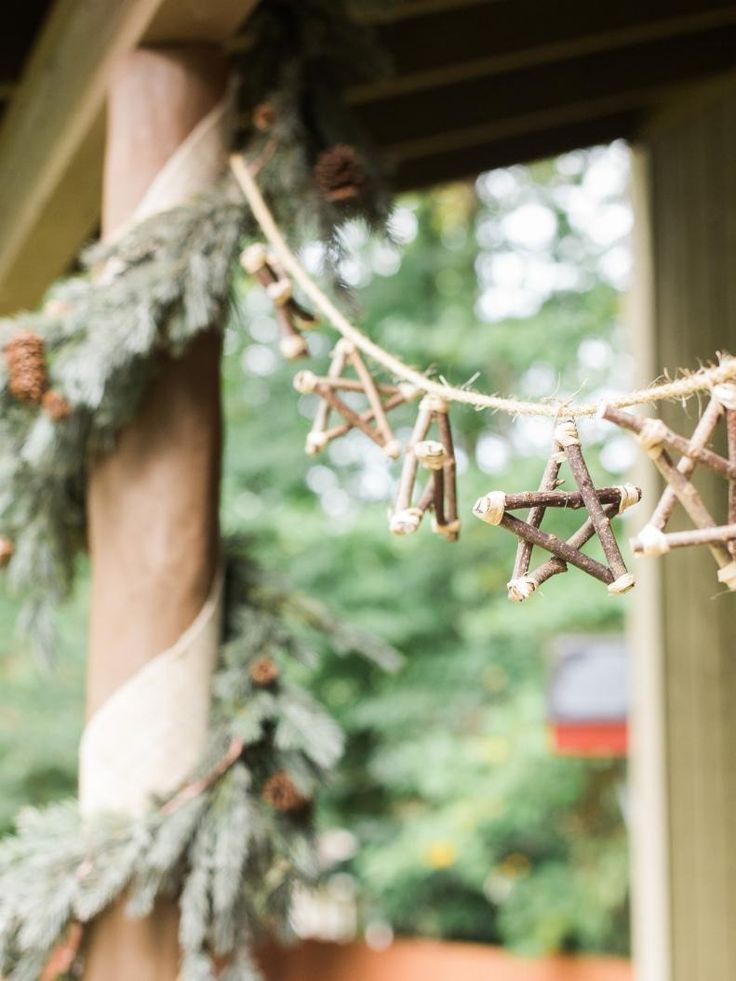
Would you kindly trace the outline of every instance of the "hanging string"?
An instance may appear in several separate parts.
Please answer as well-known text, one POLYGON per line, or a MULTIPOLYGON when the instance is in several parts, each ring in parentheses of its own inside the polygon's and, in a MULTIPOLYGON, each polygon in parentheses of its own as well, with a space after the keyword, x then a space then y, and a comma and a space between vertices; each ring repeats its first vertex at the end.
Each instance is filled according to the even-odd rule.
POLYGON ((431 379, 408 365, 373 341, 347 319, 311 277, 288 245, 260 191, 248 164, 242 155, 236 154, 230 157, 231 169, 265 237, 286 270, 326 321, 340 334, 396 378, 412 384, 425 393, 437 396, 448 402, 455 402, 518 416, 558 417, 563 412, 566 417, 597 416, 606 405, 617 408, 623 408, 669 400, 683 400, 736 378, 736 358, 724 358, 720 364, 688 373, 677 379, 660 383, 600 402, 573 405, 560 399, 555 402, 532 402, 482 393, 431 379))

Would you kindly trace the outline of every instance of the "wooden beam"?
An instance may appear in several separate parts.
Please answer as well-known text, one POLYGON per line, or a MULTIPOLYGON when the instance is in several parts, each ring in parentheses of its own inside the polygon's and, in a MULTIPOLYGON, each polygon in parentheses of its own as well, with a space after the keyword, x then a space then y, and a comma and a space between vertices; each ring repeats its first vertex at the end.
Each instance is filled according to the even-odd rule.
POLYGON ((378 145, 401 155, 415 155, 412 145, 437 135, 445 139, 454 132, 501 122, 539 113, 543 126, 545 113, 586 101, 614 100, 639 92, 644 93, 725 71, 736 64, 736 29, 736 25, 689 36, 656 41, 624 49, 585 55, 571 60, 519 69, 506 73, 470 79, 421 91, 382 97, 367 102, 359 95, 355 101, 361 120, 378 145))
POLYGON ((189 42, 222 42, 234 36, 242 26, 257 4, 259 0, 164 0, 160 5, 147 30, 143 39, 146 44, 157 44, 189 42))
POLYGON ((39 224, 78 149, 94 126, 103 104, 109 71, 116 58, 138 42, 161 0, 132 0, 124 4, 111 4, 106 0, 61 0, 54 8, 29 61, 25 75, 8 110, 0 135, 0 307, 5 305, 4 284, 11 276, 17 281, 19 272, 14 263, 31 230, 39 224))
POLYGON ((65 269, 96 224, 99 204, 99 185, 103 150, 101 121, 107 84, 113 66, 122 54, 143 42, 204 40, 221 41, 233 34, 255 6, 256 0, 126 0, 125 4, 104 0, 59 0, 45 25, 6 114, 0 133, 0 313, 37 302, 45 284, 65 269), (49 234, 53 215, 63 215, 63 226, 49 234))
POLYGON ((639 108, 604 114, 597 118, 563 122, 529 132, 500 136, 482 143, 472 143, 460 150, 456 147, 436 151, 416 158, 408 157, 398 161, 392 174, 392 182, 399 191, 417 189, 448 181, 474 177, 482 171, 540 159, 582 147, 611 142, 619 138, 630 139, 636 134, 645 114, 639 108))
POLYGON ((388 54, 394 69, 389 77, 363 87, 363 99, 418 90, 471 77, 476 77, 633 45, 736 23, 736 2, 730 0, 620 0, 616 4, 584 3, 579 0, 556 0, 552 17, 548 0, 474 0, 462 3, 404 3, 377 12, 369 7, 365 20, 373 25, 380 45, 388 54))
POLYGON ((68 270, 85 241, 91 238, 99 226, 102 174, 100 163, 103 154, 105 123, 104 115, 100 115, 77 148, 72 165, 61 174, 38 220, 19 243, 9 270, 9 279, 5 282, 0 281, 0 311, 8 314, 29 307, 41 297, 53 279, 68 270))
POLYGON ((26 58, 42 25, 51 5, 51 0, 24 0, 24 2, 13 4, 12 14, 9 10, 3 23, 2 42, 0 46, 0 88, 16 81, 22 72, 26 58))

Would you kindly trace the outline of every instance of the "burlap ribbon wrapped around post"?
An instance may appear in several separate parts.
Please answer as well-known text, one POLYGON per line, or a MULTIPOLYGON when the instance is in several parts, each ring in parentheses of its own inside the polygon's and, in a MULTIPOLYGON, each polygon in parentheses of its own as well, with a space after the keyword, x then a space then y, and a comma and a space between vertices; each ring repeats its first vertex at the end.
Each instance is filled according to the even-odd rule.
MULTIPOLYGON (((209 717, 210 683, 220 641, 222 604, 222 573, 218 574, 204 607, 186 631, 173 645, 151 660, 108 698, 89 720, 80 743, 79 762, 79 801, 84 816, 114 811, 137 817, 146 812, 154 798, 168 795, 187 778, 202 756, 206 743, 209 717)), ((116 237, 133 225, 182 203, 211 186, 222 174, 227 163, 232 99, 225 99, 200 121, 160 171, 139 204, 130 223, 117 231, 116 237)))

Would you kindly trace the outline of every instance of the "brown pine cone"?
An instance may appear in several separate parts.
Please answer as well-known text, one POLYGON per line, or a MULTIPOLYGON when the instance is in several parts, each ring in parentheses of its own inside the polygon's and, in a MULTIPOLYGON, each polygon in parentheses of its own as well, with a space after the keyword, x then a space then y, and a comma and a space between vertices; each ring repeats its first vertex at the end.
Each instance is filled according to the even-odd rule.
POLYGON ((332 202, 346 201, 360 197, 365 190, 366 176, 362 160, 353 146, 338 144, 323 152, 319 157, 313 169, 313 176, 316 184, 325 200, 332 202))
POLYGON ((279 771, 268 779, 262 788, 261 797, 268 804, 277 810, 286 813, 291 813, 303 810, 309 804, 309 800, 301 794, 288 774, 284 771, 279 771))
POLYGON ((5 345, 5 355, 9 370, 8 387, 11 394, 21 401, 30 404, 39 405, 47 387, 47 377, 44 353, 44 343, 42 338, 32 330, 21 330, 5 345))
POLYGON ((71 406, 62 394, 54 389, 50 389, 44 393, 42 400, 42 406, 43 410, 54 422, 58 422, 68 418, 72 410, 71 406))
POLYGON ((280 673, 279 669, 275 662, 268 656, 262 656, 254 661, 250 666, 249 673, 251 680, 256 687, 268 687, 278 680, 280 673))
POLYGON ((267 132, 271 130, 277 121, 277 112, 272 103, 266 102, 261 102, 255 106, 252 112, 252 122, 254 127, 261 132, 267 132))
POLYGON ((14 544, 10 539, 0 536, 0 567, 6 566, 10 561, 14 553, 14 544))

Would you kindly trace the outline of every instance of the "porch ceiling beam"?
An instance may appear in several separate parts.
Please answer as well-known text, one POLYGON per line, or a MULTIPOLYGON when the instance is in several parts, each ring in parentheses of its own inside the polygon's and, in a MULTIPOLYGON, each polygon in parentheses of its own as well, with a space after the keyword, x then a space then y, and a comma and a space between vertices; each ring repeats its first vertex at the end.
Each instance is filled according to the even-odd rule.
POLYGON ((90 0, 56 0, 11 100, 0 130, 0 313, 35 303, 46 285, 67 267, 86 238, 93 232, 99 216, 101 167, 104 144, 103 110, 110 69, 119 55, 138 44, 196 40, 222 41, 235 33, 255 5, 255 0, 90 0))
POLYGON ((593 119, 559 121, 533 131, 493 136, 488 134, 485 141, 469 143, 460 155, 455 148, 445 148, 440 143, 420 156, 396 160, 392 177, 397 190, 414 190, 451 180, 470 178, 486 170, 564 153, 580 147, 609 142, 619 138, 632 139, 644 121, 644 112, 636 108, 603 114, 593 119))
POLYGON ((685 35, 736 23, 736 1, 727 0, 619 0, 616 4, 582 2, 578 0, 556 0, 552 16, 548 0, 423 0, 401 4, 384 11, 367 10, 364 20, 375 28, 381 46, 389 54, 394 70, 391 76, 365 86, 364 97, 371 98, 427 88, 443 83, 557 61, 659 39, 685 35))
POLYGON ((552 64, 536 65, 507 72, 440 85, 424 90, 370 98, 363 92, 356 93, 354 100, 363 123, 378 146, 399 157, 420 155, 429 142, 439 136, 451 144, 456 133, 505 125, 517 126, 522 117, 528 130, 534 131, 536 115, 542 128, 548 124, 548 114, 590 102, 592 117, 598 116, 598 103, 640 100, 642 105, 648 104, 655 96, 671 87, 715 75, 736 66, 736 29, 736 24, 692 35, 650 42, 633 47, 590 54, 552 64))

